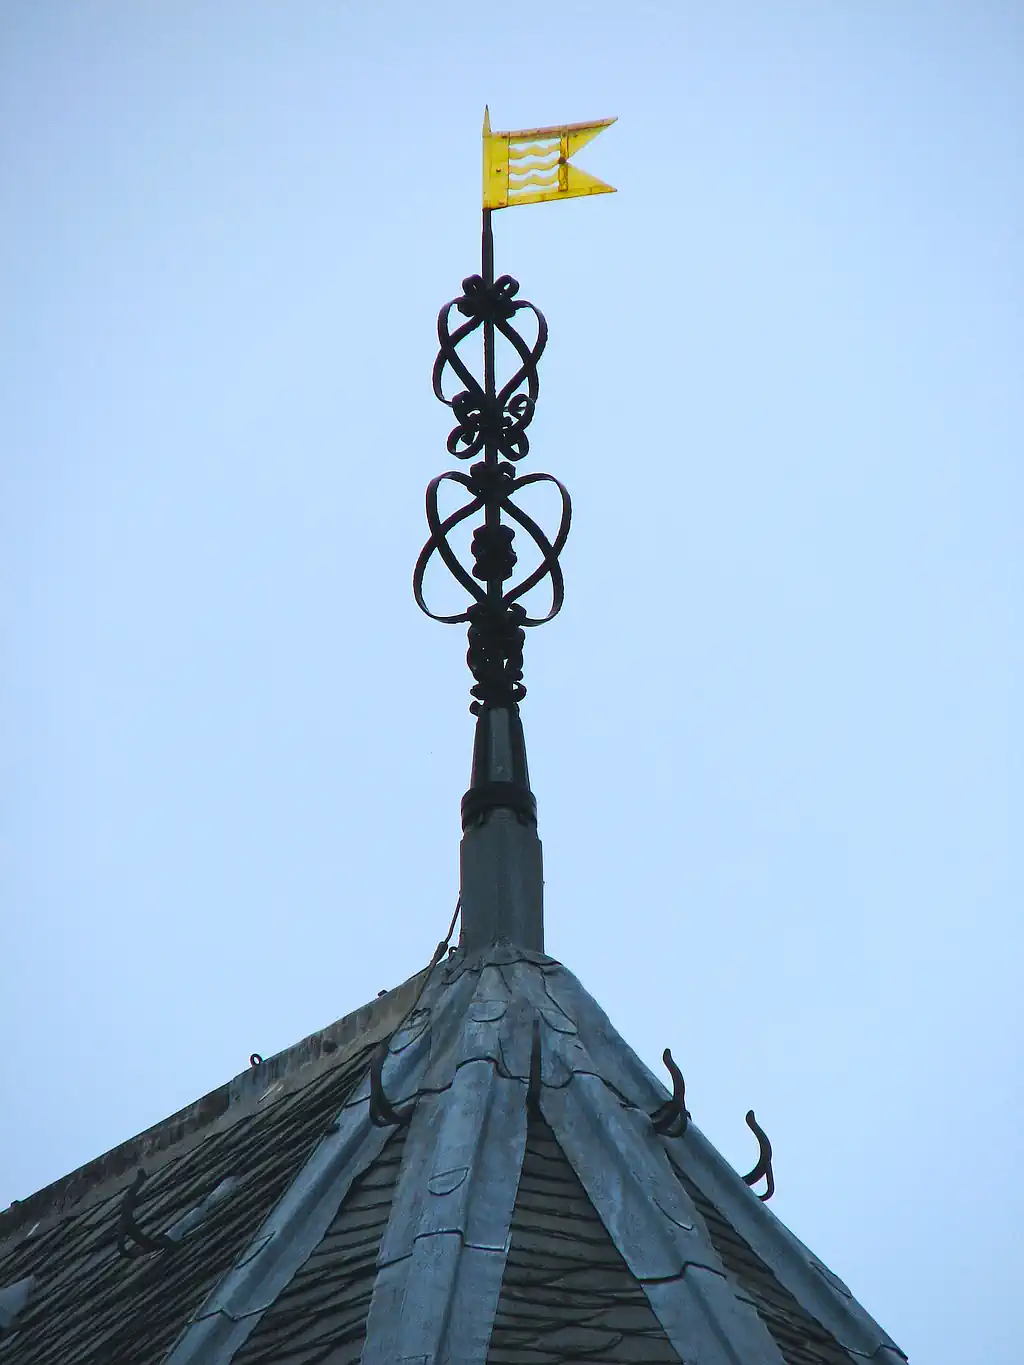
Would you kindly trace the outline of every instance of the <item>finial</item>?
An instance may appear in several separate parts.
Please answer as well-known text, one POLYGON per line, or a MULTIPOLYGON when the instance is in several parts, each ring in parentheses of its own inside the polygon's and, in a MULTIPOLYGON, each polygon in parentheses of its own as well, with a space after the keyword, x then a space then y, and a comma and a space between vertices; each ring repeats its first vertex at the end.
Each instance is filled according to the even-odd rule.
POLYGON ((436 621, 468 624, 468 664, 473 679, 471 712, 477 716, 471 783, 462 803, 462 946, 472 950, 504 937, 534 951, 543 949, 541 848, 536 829, 536 803, 530 787, 519 704, 527 692, 522 680, 525 630, 551 619, 561 608, 565 590, 558 558, 569 532, 572 504, 561 482, 544 473, 517 474, 517 465, 530 451, 528 432, 539 392, 537 365, 547 340, 547 325, 540 311, 518 296, 519 284, 508 275, 494 280, 489 211, 485 211, 482 274, 465 278, 461 295, 442 308, 438 322, 440 349, 433 370, 433 391, 453 412, 457 421, 446 442, 450 455, 473 462, 467 471, 449 470, 432 479, 425 496, 429 538, 416 563, 413 587, 417 604, 436 621), (445 615, 431 610, 424 599, 424 575, 435 552, 471 600, 463 611, 445 615), (552 538, 514 500, 518 490, 541 482, 555 485, 561 500, 560 524, 552 538), (495 371, 495 334, 507 341, 516 359, 513 373, 498 387, 495 371), (517 577, 516 537, 526 534, 540 552, 540 565, 517 577), (472 526, 471 563, 461 563, 449 540, 451 533, 468 520, 472 526), (546 579, 550 590, 549 608, 540 615, 530 615, 520 599, 546 579), (442 517, 437 500, 444 484, 458 485, 468 496, 462 506, 442 517), (479 332, 483 340, 483 378, 474 373, 466 354, 468 341, 479 332), (522 318, 532 319, 531 340, 515 325, 522 318), (455 393, 445 391, 451 374, 455 377, 455 393))
POLYGON ((433 370, 433 391, 458 419, 447 440, 448 452, 465 461, 483 455, 468 471, 450 470, 431 480, 425 497, 429 537, 414 570, 414 597, 425 614, 445 623, 469 623, 467 663, 474 678, 472 712, 478 716, 484 707, 513 707, 526 695, 522 680, 525 628, 545 623, 558 613, 563 603, 564 585, 558 558, 570 531, 571 504, 568 492, 554 476, 541 473, 517 475, 516 464, 529 453, 528 428, 533 419, 539 388, 537 365, 547 342, 547 325, 538 308, 517 296, 520 284, 507 275, 493 282, 478 274, 463 280, 463 293, 442 308, 438 323, 440 348, 433 370), (447 615, 432 612, 424 598, 424 575, 435 551, 472 600, 464 611, 447 615), (545 482, 559 490, 562 517, 552 539, 513 499, 519 489, 545 482), (510 343, 520 363, 497 392, 493 358, 496 332, 510 343), (541 564, 515 582, 517 526, 540 550, 541 564), (482 517, 471 538, 472 565, 462 564, 448 540, 455 527, 478 515, 482 517), (482 329, 485 379, 476 378, 459 347, 482 329), (446 482, 461 486, 469 495, 467 502, 444 518, 439 511, 439 491, 446 482), (542 615, 529 615, 520 599, 548 578, 551 604, 542 615), (530 343, 513 323, 522 314, 533 316, 535 336, 530 343), (449 371, 463 387, 450 396, 444 392, 449 371), (467 319, 452 330, 453 312, 467 319))
POLYGON ((457 420, 446 441, 449 454, 472 465, 440 474, 427 486, 426 513, 430 535, 414 567, 413 588, 416 603, 432 620, 469 625, 467 661, 473 678, 471 711, 477 718, 471 786, 463 801, 462 943, 478 946, 502 936, 539 951, 543 946, 540 847, 536 834, 536 803, 530 788, 519 705, 525 695, 522 658, 527 629, 552 620, 563 604, 564 586, 559 559, 572 523, 569 493, 557 479, 546 473, 519 474, 516 467, 530 452, 529 434, 539 392, 538 364, 547 343, 547 324, 540 310, 519 295, 520 284, 508 274, 494 279, 492 210, 513 204, 606 191, 611 188, 567 164, 570 156, 614 120, 492 135, 487 106, 483 120, 484 180, 481 273, 464 278, 460 295, 441 308, 437 328, 440 347, 433 369, 433 390, 457 420), (424 598, 424 575, 435 553, 471 600, 463 611, 447 614, 432 611, 424 598), (561 505, 558 527, 551 537, 514 499, 520 490, 543 482, 557 489, 561 505), (540 564, 517 577, 516 536, 525 534, 539 553, 540 564), (472 518, 471 564, 462 563, 449 541, 452 532, 472 518), (468 494, 461 507, 442 517, 438 492, 449 483, 468 494), (546 611, 531 616, 522 599, 546 582, 550 597, 546 611), (497 384, 496 340, 507 342, 511 373, 497 384), (482 342, 482 374, 469 359, 469 343, 479 332, 482 342), (545 160, 542 168, 527 164, 538 156, 545 160))

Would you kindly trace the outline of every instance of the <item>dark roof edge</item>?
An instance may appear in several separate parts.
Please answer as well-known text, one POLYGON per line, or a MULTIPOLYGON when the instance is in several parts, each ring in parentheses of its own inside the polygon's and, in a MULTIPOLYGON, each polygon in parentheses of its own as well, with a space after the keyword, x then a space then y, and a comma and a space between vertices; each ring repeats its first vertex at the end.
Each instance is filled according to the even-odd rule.
POLYGON ((318 1063, 324 1072, 345 1061, 355 1049, 373 1043, 393 1030, 413 1004, 424 973, 420 973, 395 988, 244 1072, 153 1126, 0 1212, 0 1243, 24 1228, 64 1213, 90 1195, 110 1192, 106 1187, 119 1183, 142 1164, 159 1164, 174 1149, 203 1134, 231 1111, 236 1111, 222 1126, 229 1126, 267 1095, 272 1086, 282 1094, 311 1078, 307 1073, 318 1063))

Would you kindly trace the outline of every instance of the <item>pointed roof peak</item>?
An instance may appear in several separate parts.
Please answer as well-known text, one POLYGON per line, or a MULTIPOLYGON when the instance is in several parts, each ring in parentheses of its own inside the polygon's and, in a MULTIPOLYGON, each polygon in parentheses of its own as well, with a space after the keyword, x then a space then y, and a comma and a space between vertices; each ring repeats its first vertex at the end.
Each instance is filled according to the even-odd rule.
POLYGON ((263 1064, 280 1078, 254 1076, 266 1089, 166 1151, 141 1183, 137 1176, 66 1209, 59 1221, 0 1241, 0 1289, 32 1281, 4 1359, 60 1358, 102 1342, 115 1358, 179 1365, 266 1365, 315 1338, 318 1351, 345 1349, 367 1365, 391 1365, 396 1358, 487 1365, 525 1330, 572 1358, 598 1347, 608 1362, 705 1360, 720 1365, 849 1365, 850 1359, 895 1365, 904 1357, 837 1278, 782 1225, 690 1120, 681 1133, 657 1119, 673 1101, 570 971, 544 953, 498 940, 473 951, 460 948, 370 1006, 316 1036, 319 1044, 263 1064), (326 1041, 345 1038, 325 1061, 326 1041))

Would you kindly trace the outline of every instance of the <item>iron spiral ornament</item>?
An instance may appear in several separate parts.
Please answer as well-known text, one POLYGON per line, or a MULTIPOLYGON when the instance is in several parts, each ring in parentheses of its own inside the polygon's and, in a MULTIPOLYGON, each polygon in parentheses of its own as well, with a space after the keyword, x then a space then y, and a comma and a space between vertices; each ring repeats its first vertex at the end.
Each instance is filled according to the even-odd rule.
POLYGON ((448 452, 466 460, 492 444, 500 455, 515 463, 528 453, 529 445, 526 430, 534 415, 539 385, 537 365, 547 343, 547 321, 533 304, 516 298, 520 285, 507 274, 488 286, 479 274, 463 279, 463 294, 443 307, 437 321, 440 348, 433 370, 433 390, 438 399, 451 408, 459 421, 448 437, 448 452), (496 330, 513 346, 521 364, 497 394, 487 392, 472 373, 457 350, 460 344, 482 327, 496 330), (527 310, 534 316, 539 331, 531 347, 511 323, 516 314, 527 310), (448 367, 465 387, 451 398, 445 397, 443 383, 448 367), (453 331, 450 326, 453 309, 468 319, 453 331))
POLYGON ((571 526, 571 500, 562 482, 547 473, 518 474, 517 465, 530 451, 528 429, 534 417, 539 388, 537 366, 547 342, 547 324, 540 310, 519 296, 519 283, 509 275, 493 279, 493 256, 485 220, 484 273, 463 279, 463 293, 440 309, 437 328, 440 347, 433 369, 433 392, 452 412, 457 422, 447 438, 448 453, 463 461, 482 455, 465 470, 449 470, 432 479, 426 491, 426 518, 430 535, 416 562, 412 585, 417 606, 432 619, 448 624, 468 623, 467 662, 473 677, 471 713, 478 714, 486 707, 515 707, 527 693, 522 681, 525 629, 550 621, 563 607, 564 585, 559 559, 571 526), (424 599, 424 576, 435 552, 471 601, 461 613, 445 614, 432 611, 424 599), (521 490, 536 484, 552 484, 560 496, 561 510, 557 531, 551 537, 514 499, 521 490), (516 536, 525 533, 541 556, 538 566, 516 579, 516 536), (461 562, 449 538, 456 528, 478 515, 482 520, 473 528, 470 565, 461 562), (550 581, 550 605, 545 614, 530 616, 520 599, 545 580, 550 581), (495 377, 495 343, 499 335, 512 350, 514 371, 498 389, 495 377), (461 506, 443 517, 439 505, 439 491, 449 482, 460 486, 468 496, 461 506), (483 380, 466 360, 467 342, 479 332, 483 340, 483 380), (531 318, 537 334, 531 343, 515 325, 522 316, 531 318))

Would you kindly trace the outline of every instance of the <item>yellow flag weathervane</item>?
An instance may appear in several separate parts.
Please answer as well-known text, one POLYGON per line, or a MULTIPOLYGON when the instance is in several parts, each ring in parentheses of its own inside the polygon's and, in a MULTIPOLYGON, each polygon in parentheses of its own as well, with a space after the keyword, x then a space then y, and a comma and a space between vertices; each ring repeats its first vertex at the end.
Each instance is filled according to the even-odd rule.
POLYGON ((615 191, 613 187, 571 164, 572 156, 616 120, 611 118, 590 122, 506 132, 491 132, 489 114, 485 108, 483 131, 483 209, 487 210, 615 191))

